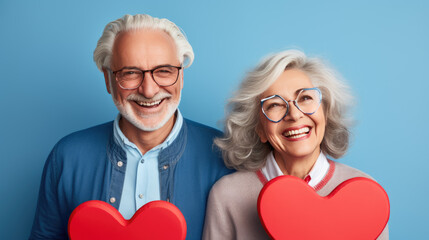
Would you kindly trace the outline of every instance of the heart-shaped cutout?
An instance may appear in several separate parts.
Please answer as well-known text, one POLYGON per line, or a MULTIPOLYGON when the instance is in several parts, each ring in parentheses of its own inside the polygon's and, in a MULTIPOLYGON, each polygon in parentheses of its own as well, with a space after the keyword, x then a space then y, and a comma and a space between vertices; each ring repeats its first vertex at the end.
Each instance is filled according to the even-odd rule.
POLYGON ((316 191, 302 180, 292 176, 280 176, 267 183, 261 191, 258 200, 258 210, 261 221, 265 229, 273 239, 312 239, 349 240, 376 239, 381 233, 388 222, 390 211, 390 206, 387 194, 379 184, 372 180, 361 177, 349 179, 338 186, 326 197, 319 196, 316 191))
POLYGON ((72 213, 69 219, 68 229, 70 240, 92 240, 101 239, 105 240, 114 239, 125 239, 129 240, 136 239, 166 239, 183 240, 186 236, 186 222, 184 216, 177 207, 170 203, 165 201, 155 201, 147 203, 138 210, 130 220, 124 219, 120 213, 112 206, 105 202, 96 200, 92 200, 83 203, 76 208, 72 213))

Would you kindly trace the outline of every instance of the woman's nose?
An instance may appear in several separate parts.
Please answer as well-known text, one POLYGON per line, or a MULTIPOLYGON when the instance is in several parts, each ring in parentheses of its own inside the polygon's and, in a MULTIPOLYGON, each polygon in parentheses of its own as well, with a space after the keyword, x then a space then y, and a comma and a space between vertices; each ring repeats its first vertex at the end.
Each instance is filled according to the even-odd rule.
POLYGON ((289 105, 289 109, 288 113, 285 117, 284 120, 288 120, 295 121, 299 119, 304 115, 299 109, 296 105, 294 101, 290 100, 292 101, 288 101, 289 105))

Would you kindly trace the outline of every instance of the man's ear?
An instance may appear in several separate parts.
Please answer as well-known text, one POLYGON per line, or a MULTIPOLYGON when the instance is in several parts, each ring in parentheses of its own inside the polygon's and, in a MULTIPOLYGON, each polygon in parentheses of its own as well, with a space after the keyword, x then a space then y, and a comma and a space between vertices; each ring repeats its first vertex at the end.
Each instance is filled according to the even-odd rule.
POLYGON ((111 93, 109 75, 108 71, 104 68, 103 67, 103 72, 105 80, 106 88, 107 91, 110 95, 111 93))
POLYGON ((179 78, 181 77, 180 82, 181 80, 181 91, 183 89, 184 83, 184 69, 182 68, 179 78))

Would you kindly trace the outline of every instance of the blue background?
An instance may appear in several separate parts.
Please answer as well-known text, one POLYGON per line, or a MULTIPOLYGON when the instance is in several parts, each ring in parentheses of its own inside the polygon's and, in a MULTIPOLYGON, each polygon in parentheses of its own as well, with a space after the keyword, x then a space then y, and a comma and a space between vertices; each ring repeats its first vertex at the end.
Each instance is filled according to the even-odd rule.
POLYGON ((429 234, 428 220, 428 190, 429 144, 427 138, 429 131, 428 97, 429 79, 429 3, 424 1, 358 1, 345 3, 341 1, 258 1, 110 1, 10 1, 0 0, 0 100, 1 104, 0 131, 1 180, 0 239, 26 239, 31 228, 44 161, 54 144, 66 134, 114 119, 117 111, 105 89, 103 76, 92 61, 92 53, 105 25, 125 14, 147 13, 153 16, 168 18, 184 29, 194 49, 196 57, 193 65, 185 71, 185 85, 180 108, 185 117, 222 129, 218 122, 224 117, 224 104, 246 72, 266 54, 291 48, 299 48, 311 56, 321 56, 331 63, 348 81, 357 99, 357 105, 353 112, 358 123, 353 130, 353 141, 349 153, 340 161, 369 173, 383 186, 389 195, 391 204, 390 231, 391 239, 421 239, 429 234))

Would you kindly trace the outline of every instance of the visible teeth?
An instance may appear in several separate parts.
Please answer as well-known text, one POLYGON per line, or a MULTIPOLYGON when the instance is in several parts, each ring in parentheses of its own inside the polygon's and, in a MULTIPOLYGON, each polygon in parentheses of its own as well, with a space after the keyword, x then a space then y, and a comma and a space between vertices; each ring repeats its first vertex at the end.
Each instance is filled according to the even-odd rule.
POLYGON ((307 134, 300 134, 298 135, 290 136, 289 138, 295 139, 298 138, 305 136, 307 134))
POLYGON ((160 100, 153 102, 145 102, 141 101, 137 102, 140 106, 144 106, 148 107, 152 106, 157 105, 162 101, 160 100))
POLYGON ((308 134, 304 133, 302 134, 291 136, 288 138, 298 138, 303 137, 308 134))
POLYGON ((303 128, 295 130, 291 130, 285 133, 284 135, 287 137, 296 138, 300 137, 305 136, 306 132, 309 132, 309 127, 303 127, 303 128))

